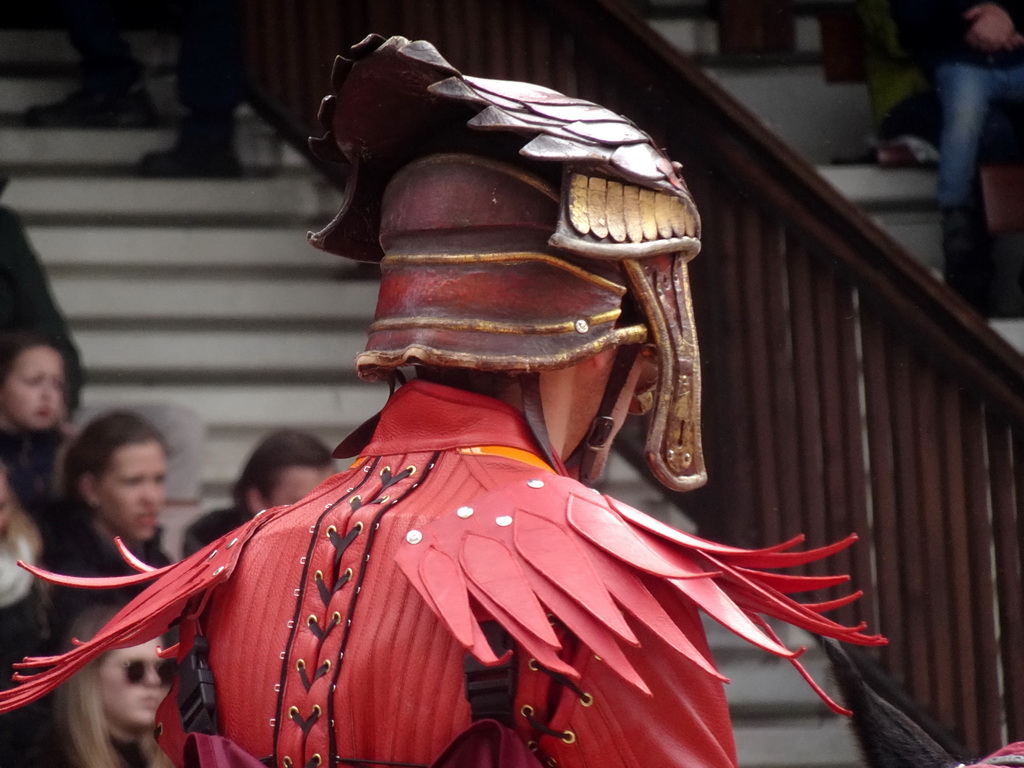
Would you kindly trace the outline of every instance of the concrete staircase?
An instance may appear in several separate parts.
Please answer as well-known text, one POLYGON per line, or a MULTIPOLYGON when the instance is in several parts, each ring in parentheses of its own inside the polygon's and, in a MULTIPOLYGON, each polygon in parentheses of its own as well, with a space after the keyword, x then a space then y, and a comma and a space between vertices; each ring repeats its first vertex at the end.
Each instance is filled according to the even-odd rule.
MULTIPOLYGON (((876 165, 835 163, 864 155, 873 132, 866 86, 862 83, 827 83, 818 60, 821 36, 815 14, 824 6, 853 7, 847 0, 809 4, 796 2, 795 50, 791 55, 766 57, 761 62, 749 57, 739 59, 719 56, 716 25, 707 17, 701 0, 651 0, 651 26, 677 48, 699 59, 706 71, 773 131, 815 165, 822 175, 847 197, 860 205, 901 245, 941 279, 942 260, 939 215, 935 200, 935 170, 926 168, 884 169, 876 165)), ((1024 320, 1024 297, 1016 282, 1024 261, 1024 235, 1008 235, 997 239, 994 252, 997 268, 994 312, 1008 319, 993 320, 991 325, 1019 350, 1024 351, 1024 320)))
MULTIPOLYGON (((0 31, 0 172, 12 180, 1 201, 24 217, 33 244, 47 267, 54 292, 69 320, 87 372, 84 404, 177 403, 194 409, 208 426, 202 474, 202 503, 206 509, 223 502, 246 454, 265 431, 286 425, 310 429, 332 445, 382 405, 387 388, 357 382, 350 363, 364 341, 363 330, 372 314, 376 285, 352 265, 311 249, 303 233, 328 221, 336 211, 340 197, 246 108, 240 113, 239 148, 249 176, 239 181, 157 181, 134 178, 132 169, 140 154, 172 143, 173 83, 165 73, 174 48, 159 36, 138 33, 131 40, 156 74, 148 84, 169 125, 148 131, 55 131, 22 129, 17 116, 28 106, 61 97, 73 87, 74 55, 58 33, 0 31)), ((708 628, 724 673, 737 681, 728 690, 737 718, 737 737, 743 768, 856 765, 846 726, 828 712, 788 664, 751 648, 715 625, 708 628)), ((612 457, 605 486, 612 493, 679 526, 688 525, 623 460, 612 457)), ((808 663, 818 680, 826 681, 822 657, 812 647, 808 663)), ((173 541, 191 516, 180 515, 169 521, 173 541)), ((808 641, 794 635, 791 646, 808 641)))

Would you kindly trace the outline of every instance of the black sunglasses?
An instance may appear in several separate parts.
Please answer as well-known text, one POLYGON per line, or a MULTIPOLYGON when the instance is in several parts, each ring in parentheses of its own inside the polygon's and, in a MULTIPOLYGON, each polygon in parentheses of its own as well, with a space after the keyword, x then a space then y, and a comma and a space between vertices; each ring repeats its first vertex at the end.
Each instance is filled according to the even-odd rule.
POLYGON ((154 670, 163 685, 170 685, 175 677, 177 666, 175 660, 168 659, 164 660, 136 660, 123 662, 126 678, 130 684, 139 684, 143 682, 148 667, 154 670))

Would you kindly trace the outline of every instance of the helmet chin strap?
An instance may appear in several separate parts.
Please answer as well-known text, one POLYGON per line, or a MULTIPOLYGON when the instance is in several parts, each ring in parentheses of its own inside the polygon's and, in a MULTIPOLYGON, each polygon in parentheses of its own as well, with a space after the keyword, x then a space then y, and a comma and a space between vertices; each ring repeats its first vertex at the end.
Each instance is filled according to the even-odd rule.
POLYGON ((618 348, 605 388, 601 403, 586 435, 565 461, 565 467, 578 467, 579 480, 587 485, 593 485, 603 470, 612 441, 615 425, 613 414, 640 350, 640 344, 629 344, 618 348))
POLYGON ((549 464, 556 469, 563 467, 561 460, 555 456, 545 421, 541 396, 539 373, 530 373, 519 376, 522 404, 522 410, 525 420, 541 450, 543 456, 549 464))

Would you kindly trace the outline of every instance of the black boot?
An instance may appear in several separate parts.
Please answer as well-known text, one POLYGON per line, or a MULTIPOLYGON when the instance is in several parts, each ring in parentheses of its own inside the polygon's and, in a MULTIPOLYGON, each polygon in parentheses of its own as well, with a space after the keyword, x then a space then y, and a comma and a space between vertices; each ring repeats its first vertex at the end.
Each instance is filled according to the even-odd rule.
POLYGON ((146 154, 141 160, 138 167, 139 176, 152 178, 237 178, 243 175, 242 167, 235 153, 231 142, 203 142, 180 139, 172 149, 146 154))
POLYGON ((942 210, 942 240, 944 259, 944 281, 980 313, 987 316, 990 310, 991 291, 994 274, 994 267, 991 256, 991 242, 979 213, 971 207, 959 207, 942 210))

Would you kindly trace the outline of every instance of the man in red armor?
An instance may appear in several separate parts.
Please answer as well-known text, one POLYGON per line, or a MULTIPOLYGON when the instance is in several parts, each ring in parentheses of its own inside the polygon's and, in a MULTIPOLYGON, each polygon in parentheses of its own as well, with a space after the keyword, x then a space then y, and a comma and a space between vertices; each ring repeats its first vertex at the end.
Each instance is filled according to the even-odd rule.
POLYGON ((852 643, 883 642, 823 618, 821 612, 856 597, 803 607, 786 593, 839 584, 844 577, 800 577, 760 572, 817 560, 849 542, 811 552, 790 552, 795 541, 757 552, 724 546, 682 533, 590 488, 627 411, 650 413, 646 454, 658 479, 682 491, 704 483, 698 416, 700 379, 685 263, 699 251, 700 218, 676 166, 631 122, 597 105, 537 86, 461 76, 429 43, 372 36, 336 63, 333 94, 320 109, 327 134, 311 143, 320 156, 350 165, 345 205, 334 221, 310 241, 328 252, 380 263, 382 275, 376 315, 356 364, 361 378, 400 384, 404 367, 417 375, 394 392, 384 410, 343 442, 336 455, 358 457, 352 466, 291 507, 270 509, 180 564, 105 583, 154 583, 90 642, 57 659, 30 660, 21 686, 0 700, 0 708, 14 707, 50 689, 104 649, 141 642, 180 621, 180 679, 160 710, 160 742, 177 764, 267 764, 287 768, 345 765, 498 765, 480 759, 482 747, 517 765, 733 768, 736 757, 722 683, 708 652, 699 610, 768 652, 795 658, 772 634, 761 613, 852 643))

